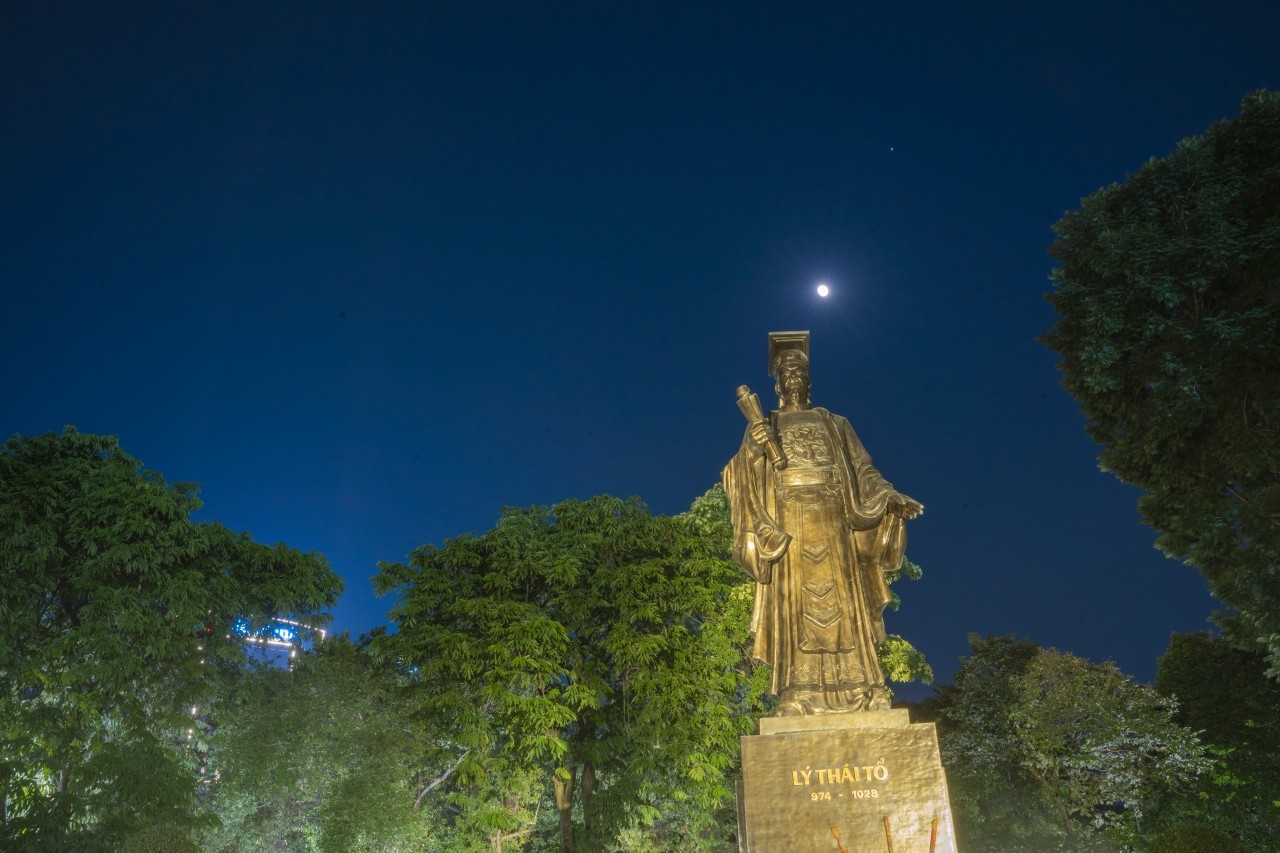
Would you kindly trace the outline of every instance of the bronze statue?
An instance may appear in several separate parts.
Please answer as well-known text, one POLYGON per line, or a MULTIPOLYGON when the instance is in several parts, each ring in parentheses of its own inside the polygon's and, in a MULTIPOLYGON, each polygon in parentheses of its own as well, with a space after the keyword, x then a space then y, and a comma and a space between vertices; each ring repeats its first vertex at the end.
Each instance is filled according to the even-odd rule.
POLYGON ((885 709, 890 706, 875 648, 886 637, 881 611, 891 599, 883 573, 900 567, 905 547, 904 520, 920 515, 923 505, 897 491, 881 476, 846 419, 811 405, 807 331, 770 333, 770 374, 775 376, 780 408, 765 417, 755 396, 744 386, 739 388, 739 406, 750 421, 740 449, 723 471, 723 483, 730 502, 734 531, 733 556, 757 583, 752 622, 755 657, 772 667, 771 691, 779 696, 779 716, 885 709))

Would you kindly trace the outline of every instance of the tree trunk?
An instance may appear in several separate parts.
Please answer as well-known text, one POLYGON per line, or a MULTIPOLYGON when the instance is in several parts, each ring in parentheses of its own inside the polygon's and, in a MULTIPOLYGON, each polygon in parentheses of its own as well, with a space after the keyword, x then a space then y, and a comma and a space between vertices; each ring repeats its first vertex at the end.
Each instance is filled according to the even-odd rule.
POLYGON ((566 768, 567 777, 562 777, 557 770, 553 775, 556 803, 559 814, 559 826, 562 849, 563 853, 574 853, 574 829, 572 821, 572 814, 574 786, 573 768, 566 768))
POLYGON ((594 765, 588 761, 584 763, 580 785, 580 795, 582 804, 587 850, 591 853, 600 853, 601 847, 601 840, 592 798, 595 782, 594 765))
POLYGON ((1071 840, 1073 836, 1069 815, 1062 797, 1055 792, 1054 801, 1057 807, 1068 840, 1071 840))

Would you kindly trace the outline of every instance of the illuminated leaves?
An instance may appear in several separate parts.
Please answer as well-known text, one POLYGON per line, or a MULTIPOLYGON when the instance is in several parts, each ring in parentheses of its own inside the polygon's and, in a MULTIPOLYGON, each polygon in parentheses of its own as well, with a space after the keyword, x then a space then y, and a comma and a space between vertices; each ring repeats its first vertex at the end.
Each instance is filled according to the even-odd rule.
POLYGON ((202 849, 231 850, 317 849, 327 851, 382 849, 434 849, 426 843, 437 823, 414 807, 425 769, 436 770, 430 756, 435 728, 418 718, 402 691, 406 673, 380 662, 342 635, 328 639, 297 660, 292 671, 264 666, 228 682, 218 707, 218 733, 212 765, 220 780, 210 788, 208 806, 220 820, 202 836, 202 849))
POLYGON ((915 681, 930 685, 933 680, 933 672, 922 653, 901 636, 890 634, 880 645, 877 650, 881 666, 888 680, 900 683, 915 681))
POLYGON ((217 525, 192 523, 188 515, 200 506, 192 484, 169 484, 122 451, 114 438, 80 434, 69 428, 62 434, 12 438, 0 454, 0 676, 0 720, 4 737, 0 761, 4 833, 46 848, 110 846, 130 831, 154 822, 188 824, 198 781, 195 728, 187 709, 204 704, 218 666, 240 658, 239 641, 225 637, 230 616, 312 611, 333 603, 342 583, 319 555, 304 555, 281 546, 267 548, 217 525))
MULTIPOLYGON (((507 509, 493 530, 416 550, 407 565, 383 564, 375 583, 379 591, 400 593, 399 603, 391 615, 399 630, 381 642, 383 653, 415 668, 423 705, 448 723, 458 743, 473 749, 458 777, 473 784, 505 773, 518 782, 525 771, 538 773, 546 790, 558 778, 562 796, 577 779, 582 785, 588 832, 613 834, 642 817, 637 806, 663 798, 681 798, 687 819, 704 821, 724 801, 737 738, 749 725, 744 703, 759 694, 748 689, 745 653, 750 601, 739 569, 727 559, 728 514, 715 490, 679 519, 652 516, 639 501, 602 497, 525 510, 507 509)), ((476 791, 455 790, 453 796, 475 804, 476 791)))
MULTIPOLYGON (((1194 733, 1173 721, 1176 704, 1145 685, 1137 684, 1110 663, 1098 664, 1010 637, 972 638, 973 653, 959 668, 943 714, 948 724, 941 744, 949 776, 971 795, 961 808, 973 834, 1024 831, 1038 825, 1043 833, 1054 823, 1065 838, 1099 829, 1135 832, 1155 801, 1166 791, 1194 789, 1215 765, 1194 733), (1025 805, 1009 814, 1008 803, 1021 796, 1025 805), (1040 807, 1025 792, 1036 791, 1040 807)), ((1003 848, 1019 849, 1006 839, 1003 848)))

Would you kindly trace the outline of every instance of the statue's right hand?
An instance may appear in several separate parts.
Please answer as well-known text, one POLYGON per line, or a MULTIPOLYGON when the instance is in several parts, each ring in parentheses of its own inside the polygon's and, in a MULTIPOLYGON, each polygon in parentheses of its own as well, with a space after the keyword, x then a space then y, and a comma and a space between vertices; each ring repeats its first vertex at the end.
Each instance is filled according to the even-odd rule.
POLYGON ((764 453, 764 445, 770 440, 771 436, 767 425, 762 421, 758 421, 750 426, 748 433, 754 443, 759 455, 764 453))

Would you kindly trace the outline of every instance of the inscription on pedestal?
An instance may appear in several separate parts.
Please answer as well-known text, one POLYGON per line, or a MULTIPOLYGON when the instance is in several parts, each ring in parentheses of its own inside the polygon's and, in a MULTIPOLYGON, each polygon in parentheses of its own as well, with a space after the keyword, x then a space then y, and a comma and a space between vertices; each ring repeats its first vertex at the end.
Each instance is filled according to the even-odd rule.
POLYGON ((761 735, 742 738, 743 778, 740 797, 740 836, 748 853, 805 853, 846 849, 852 853, 893 850, 897 853, 955 853, 956 847, 947 790, 933 724, 909 724, 906 711, 884 711, 761 720, 761 735))

